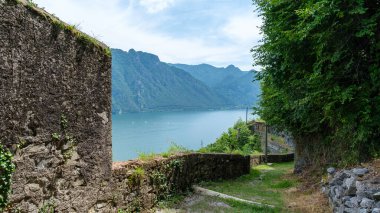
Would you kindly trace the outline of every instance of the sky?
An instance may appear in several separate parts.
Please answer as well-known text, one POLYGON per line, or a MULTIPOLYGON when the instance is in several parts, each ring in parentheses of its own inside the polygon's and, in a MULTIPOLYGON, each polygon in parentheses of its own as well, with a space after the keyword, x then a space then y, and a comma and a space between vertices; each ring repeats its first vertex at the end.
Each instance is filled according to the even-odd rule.
POLYGON ((81 30, 103 42, 112 48, 117 48, 127 51, 132 48, 136 50, 152 53, 159 56, 160 60, 169 63, 200 64, 205 63, 220 67, 225 67, 232 64, 244 70, 252 70, 253 59, 249 49, 257 45, 261 37, 259 27, 262 21, 257 15, 252 0, 105 0, 33 0, 47 11, 54 14, 62 20, 70 24, 75 25, 81 30))

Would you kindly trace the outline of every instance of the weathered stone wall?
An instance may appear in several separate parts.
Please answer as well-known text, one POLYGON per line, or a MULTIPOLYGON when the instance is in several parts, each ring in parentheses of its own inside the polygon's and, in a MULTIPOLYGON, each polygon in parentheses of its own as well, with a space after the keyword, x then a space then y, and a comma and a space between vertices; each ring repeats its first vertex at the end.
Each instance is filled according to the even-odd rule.
POLYGON ((187 154, 166 158, 156 159, 148 162, 132 161, 121 163, 114 163, 113 168, 113 186, 111 194, 106 196, 112 198, 110 201, 106 201, 99 205, 97 211, 105 211, 110 208, 114 211, 118 209, 125 209, 134 212, 149 209, 155 205, 159 200, 164 198, 169 193, 186 191, 195 183, 202 181, 235 178, 250 172, 250 156, 222 154, 201 154, 195 153, 193 154, 187 154))
POLYGON ((58 212, 85 212, 94 205, 103 192, 100 186, 111 177, 111 59, 107 48, 48 14, 23 1, 0 0, 0 141, 15 153, 14 162, 17 167, 12 179, 12 187, 11 204, 23 212, 36 212, 44 205, 55 205, 58 212))
POLYGON ((337 171, 333 168, 328 168, 328 179, 323 187, 322 191, 327 195, 334 212, 341 213, 354 213, 358 212, 363 213, 380 213, 380 163, 375 164, 366 168, 361 167, 359 168, 348 169, 337 171))

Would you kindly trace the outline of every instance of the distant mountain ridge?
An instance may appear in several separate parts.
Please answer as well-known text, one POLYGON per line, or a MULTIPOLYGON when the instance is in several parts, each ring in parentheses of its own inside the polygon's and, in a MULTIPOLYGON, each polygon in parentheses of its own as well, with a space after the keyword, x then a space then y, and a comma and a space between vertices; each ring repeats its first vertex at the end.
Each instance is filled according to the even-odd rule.
POLYGON ((238 68, 233 65, 230 65, 225 68, 220 68, 216 67, 206 64, 195 65, 175 64, 170 64, 187 72, 197 79, 204 83, 227 100, 234 106, 239 107, 253 106, 256 103, 261 92, 259 82, 254 80, 256 73, 254 70, 250 71, 242 71, 238 68))
MULTIPOLYGON (((194 67, 199 70, 199 76, 190 71, 193 65, 168 64, 160 61, 158 56, 148 53, 137 51, 132 49, 127 52, 117 49, 112 49, 112 113, 151 111, 187 110, 208 109, 235 108, 245 106, 251 106, 256 99, 246 95, 240 94, 242 98, 240 102, 233 96, 240 92, 247 92, 245 84, 242 86, 233 85, 242 81, 246 78, 253 78, 253 73, 240 71, 238 68, 231 66, 224 68, 216 68, 210 65, 201 65, 209 68, 205 71, 205 75, 202 79, 201 73, 202 67, 194 67), (220 69, 221 73, 214 75, 211 72, 215 69, 220 69), (222 74, 226 71, 223 69, 227 69, 228 75, 222 74), (236 74, 231 74, 234 69, 236 74)), ((251 83, 251 87, 255 86, 251 83)))

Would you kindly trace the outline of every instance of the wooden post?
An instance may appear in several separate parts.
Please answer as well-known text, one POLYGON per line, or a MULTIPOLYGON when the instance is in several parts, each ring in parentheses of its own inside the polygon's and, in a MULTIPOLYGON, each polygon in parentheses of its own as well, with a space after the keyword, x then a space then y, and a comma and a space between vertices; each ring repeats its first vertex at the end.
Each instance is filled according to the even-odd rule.
POLYGON ((247 125, 248 113, 248 106, 246 109, 246 123, 247 125))

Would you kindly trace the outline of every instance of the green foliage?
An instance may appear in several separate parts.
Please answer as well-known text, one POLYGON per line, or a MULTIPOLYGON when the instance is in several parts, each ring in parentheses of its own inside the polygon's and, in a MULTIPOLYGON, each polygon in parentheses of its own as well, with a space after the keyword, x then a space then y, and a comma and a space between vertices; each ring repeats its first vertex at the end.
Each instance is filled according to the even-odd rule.
POLYGON ((27 4, 29 4, 26 6, 31 7, 38 7, 38 5, 32 0, 27 0, 27 4))
POLYGON ((38 213, 55 213, 56 211, 55 212, 56 204, 54 202, 50 201, 46 202, 45 201, 43 205, 38 211, 38 213))
POLYGON ((131 186, 135 186, 140 185, 140 184, 142 180, 145 176, 145 171, 142 167, 138 167, 134 169, 128 178, 128 180, 131 185, 131 186))
POLYGON ((204 153, 205 152, 211 152, 228 153, 248 155, 252 153, 256 150, 257 151, 261 151, 259 136, 253 134, 246 123, 241 120, 238 120, 233 127, 228 129, 228 132, 224 132, 221 137, 216 140, 216 142, 205 147, 200 149, 200 152, 204 153))
POLYGON ((167 158, 171 156, 183 153, 189 153, 192 151, 185 147, 172 142, 169 148, 168 147, 168 151, 158 154, 151 152, 153 153, 149 153, 139 152, 138 155, 138 159, 144 161, 148 161, 161 157, 167 158))
POLYGON ((61 114, 60 122, 61 128, 62 130, 66 130, 68 126, 68 121, 67 117, 63 114, 61 114))
POLYGON ((57 133, 52 133, 52 135, 51 136, 53 141, 59 141, 61 137, 62 136, 57 133))
POLYGON ((139 152, 138 155, 138 159, 142 161, 149 161, 154 159, 158 157, 159 157, 159 155, 154 153, 149 153, 139 152))
POLYGON ((11 180, 12 174, 15 170, 15 166, 12 162, 12 160, 13 156, 9 150, 5 148, 1 143, 0 146, 0 210, 3 210, 6 206, 8 201, 9 195, 11 188, 11 180))
POLYGON ((184 160, 176 159, 172 160, 167 164, 168 167, 173 169, 180 168, 183 166, 184 160))
POLYGON ((65 114, 61 114, 59 123, 60 125, 60 134, 56 132, 55 132, 51 134, 52 142, 55 142, 55 144, 61 151, 64 161, 66 162, 73 156, 75 148, 77 144, 75 137, 71 135, 68 131, 68 126, 69 124, 67 116, 65 114))
POLYGON ((189 153, 192 151, 188 149, 185 147, 177 144, 175 143, 173 141, 168 149, 168 151, 161 153, 161 156, 166 157, 167 157, 178 154, 185 153, 189 153))
POLYGON ((153 186, 156 191, 157 197, 157 201, 161 201, 165 199, 166 199, 169 194, 169 187, 167 177, 162 172, 158 171, 154 171, 149 174, 149 176, 153 186))
POLYGON ((268 124, 282 130, 288 130, 295 138, 319 137, 321 146, 325 144, 341 144, 342 150, 333 152, 352 158, 348 161, 357 162, 361 157, 378 156, 380 152, 380 49, 379 25, 380 21, 380 8, 377 1, 365 0, 332 1, 328 0, 282 1, 260 0, 254 0, 265 22, 261 28, 264 35, 261 45, 253 50, 257 65, 263 66, 263 71, 258 75, 258 79, 262 80, 262 97, 257 111, 268 124))

